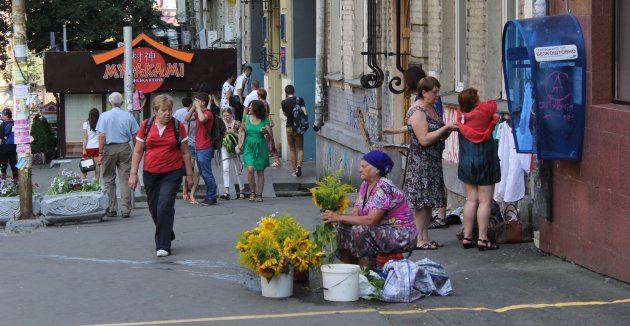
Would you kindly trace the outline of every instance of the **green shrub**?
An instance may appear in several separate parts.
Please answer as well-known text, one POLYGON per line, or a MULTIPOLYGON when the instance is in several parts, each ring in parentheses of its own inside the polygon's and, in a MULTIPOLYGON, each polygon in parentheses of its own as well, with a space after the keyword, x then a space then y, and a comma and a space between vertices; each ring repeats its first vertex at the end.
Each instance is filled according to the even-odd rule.
POLYGON ((49 154, 54 154, 56 150, 57 140, 54 136, 54 134, 51 127, 45 118, 41 116, 35 116, 33 120, 31 128, 31 135, 33 138, 31 145, 31 153, 40 153, 42 152, 47 154, 47 158, 52 156, 49 154))

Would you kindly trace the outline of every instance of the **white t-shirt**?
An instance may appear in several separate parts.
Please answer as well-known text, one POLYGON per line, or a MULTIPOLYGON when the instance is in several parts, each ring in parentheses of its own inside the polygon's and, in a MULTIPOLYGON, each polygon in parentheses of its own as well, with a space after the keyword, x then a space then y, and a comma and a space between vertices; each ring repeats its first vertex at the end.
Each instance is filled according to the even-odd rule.
POLYGON ((229 100, 227 96, 227 92, 231 90, 232 91, 232 95, 235 95, 234 88, 234 86, 233 86, 226 81, 223 85, 221 95, 221 107, 222 109, 230 107, 229 100))
POLYGON ((252 101, 257 100, 258 100, 258 97, 257 90, 255 90, 251 92, 245 97, 243 105, 246 107, 249 107, 249 105, 252 101))
POLYGON ((83 124, 83 129, 87 131, 87 140, 86 149, 99 148, 98 132, 94 130, 90 130, 89 125, 89 124, 86 120, 83 124))
POLYGON ((183 107, 179 109, 178 109, 173 115, 174 118, 181 122, 185 124, 186 123, 185 119, 188 109, 187 107, 183 107))

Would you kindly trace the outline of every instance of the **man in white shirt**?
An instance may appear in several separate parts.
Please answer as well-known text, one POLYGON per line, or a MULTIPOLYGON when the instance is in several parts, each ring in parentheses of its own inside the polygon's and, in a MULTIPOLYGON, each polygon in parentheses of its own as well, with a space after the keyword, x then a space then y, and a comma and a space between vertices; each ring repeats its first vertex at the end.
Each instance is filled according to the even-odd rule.
POLYGON ((185 117, 192 104, 192 99, 189 97, 184 97, 181 102, 183 107, 177 110, 176 110, 173 116, 175 119, 181 122, 185 125, 188 123, 185 121, 185 117))
POLYGON ((252 80, 251 85, 252 91, 246 96, 244 101, 243 104, 245 108, 245 110, 248 110, 250 103, 255 100, 258 100, 258 96, 257 92, 260 86, 260 85, 258 80, 252 80))
POLYGON ((235 91, 240 100, 240 102, 244 104, 244 99, 250 92, 249 82, 249 78, 252 72, 252 67, 248 65, 243 68, 243 73, 236 79, 235 86, 235 91))

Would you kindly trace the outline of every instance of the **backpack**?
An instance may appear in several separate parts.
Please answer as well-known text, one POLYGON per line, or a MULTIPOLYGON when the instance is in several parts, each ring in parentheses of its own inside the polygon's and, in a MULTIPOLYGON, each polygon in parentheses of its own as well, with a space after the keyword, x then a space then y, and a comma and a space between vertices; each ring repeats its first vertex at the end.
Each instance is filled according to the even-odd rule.
MULTIPOLYGON (((181 137, 177 119, 172 118, 173 125, 174 129, 174 133, 176 141, 177 147, 179 148, 181 144, 181 137)), ((144 148, 146 151, 146 141, 152 126, 154 125, 154 120, 155 116, 151 116, 147 121, 145 128, 144 139, 143 139, 145 144, 144 148)))
POLYGON ((218 115, 213 113, 213 123, 210 132, 212 140, 212 145, 213 149, 218 150, 223 146, 223 141, 226 131, 226 127, 223 121, 218 115))
POLYGON ((300 135, 304 135, 309 128, 308 119, 307 115, 305 114, 300 105, 300 98, 296 96, 296 102, 295 106, 292 111, 293 131, 300 135))
POLYGON ((226 133, 223 139, 222 144, 223 146, 226 150, 229 156, 229 157, 233 158, 236 157, 236 146, 238 142, 237 137, 232 133, 226 133))
POLYGON ((9 121, 5 126, 4 131, 2 144, 10 145, 14 144, 14 135, 13 131, 14 121, 9 121))

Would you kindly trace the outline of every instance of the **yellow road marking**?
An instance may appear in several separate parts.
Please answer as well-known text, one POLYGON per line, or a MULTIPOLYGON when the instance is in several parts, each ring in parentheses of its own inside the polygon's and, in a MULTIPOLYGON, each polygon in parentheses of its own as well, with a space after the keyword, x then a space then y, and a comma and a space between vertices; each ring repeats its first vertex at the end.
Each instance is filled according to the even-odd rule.
POLYGON ((340 314, 371 313, 377 313, 381 315, 400 315, 419 314, 432 312, 455 311, 486 311, 498 313, 503 313, 514 310, 527 309, 536 309, 553 308, 606 305, 626 303, 630 303, 630 299, 625 299, 610 301, 565 302, 544 304, 525 304, 513 305, 494 309, 483 307, 466 308, 464 307, 448 307, 408 310, 403 310, 381 311, 374 309, 334 310, 330 311, 308 312, 303 312, 278 314, 245 315, 235 316, 213 317, 188 319, 135 322, 123 323, 101 324, 89 325, 92 326, 136 326, 153 325, 176 324, 222 321, 283 318, 317 316, 340 314))

